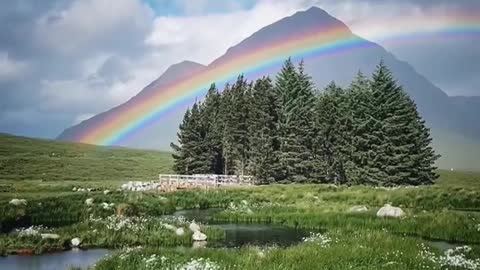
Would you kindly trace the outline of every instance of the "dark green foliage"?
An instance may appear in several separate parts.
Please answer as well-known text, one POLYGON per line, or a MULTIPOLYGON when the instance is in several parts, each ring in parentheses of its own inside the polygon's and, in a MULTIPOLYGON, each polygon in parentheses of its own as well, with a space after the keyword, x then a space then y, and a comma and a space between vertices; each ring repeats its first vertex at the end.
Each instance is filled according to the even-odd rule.
POLYGON ((249 173, 256 176, 260 183, 272 183, 281 176, 279 174, 280 166, 278 158, 279 144, 279 138, 277 129, 279 102, 279 96, 277 91, 273 87, 272 81, 268 78, 263 78, 256 81, 252 91, 252 100, 249 114, 250 123, 249 127, 250 149, 249 156, 250 156, 248 168, 249 173))
POLYGON ((425 126, 424 122, 419 115, 415 104, 401 87, 397 84, 388 68, 381 62, 374 73, 372 83, 373 101, 373 107, 372 114, 379 124, 375 125, 375 129, 371 133, 378 134, 379 142, 374 149, 375 151, 375 165, 380 174, 383 179, 376 179, 386 185, 411 184, 415 185, 432 183, 436 176, 433 172, 434 170, 433 164, 437 157, 429 145, 431 141, 429 131, 425 126))
POLYGON ((245 174, 245 170, 248 162, 248 148, 249 144, 248 129, 248 111, 250 104, 250 91, 251 85, 247 83, 243 76, 239 76, 236 82, 224 92, 223 101, 225 111, 223 111, 224 125, 223 136, 225 164, 225 174, 236 174, 241 175, 245 174))
POLYGON ((302 61, 297 68, 288 58, 277 76, 274 85, 269 78, 262 78, 250 84, 241 75, 233 85, 227 85, 220 95, 213 84, 203 102, 194 104, 186 113, 179 132, 179 145, 173 144, 176 172, 186 174, 199 173, 250 174, 255 176, 259 183, 322 182, 338 184, 360 184, 389 186, 404 184, 414 185, 431 184, 436 178, 434 163, 438 157, 431 147, 430 132, 418 113, 415 104, 397 82, 382 61, 369 81, 360 71, 348 89, 343 89, 332 82, 323 92, 315 96, 316 91, 310 77, 305 73, 302 61))
POLYGON ((347 181, 344 168, 345 164, 348 159, 347 154, 348 150, 345 148, 349 146, 347 141, 349 133, 346 126, 349 114, 345 105, 346 96, 344 90, 337 86, 333 82, 327 86, 324 93, 318 97, 317 112, 316 127, 318 131, 316 140, 319 146, 319 158, 324 160, 324 167, 325 181, 337 184, 344 183, 347 181))
POLYGON ((280 97, 279 121, 280 151, 279 157, 283 176, 282 181, 291 182, 305 182, 310 180, 313 167, 313 160, 312 149, 314 132, 313 127, 315 100, 313 92, 313 85, 309 77, 304 73, 302 61, 297 72, 290 60, 287 60, 277 78, 276 87, 280 97))
POLYGON ((208 165, 209 169, 207 170, 219 174, 223 173, 222 144, 222 132, 223 124, 220 117, 221 100, 221 96, 214 84, 210 88, 205 99, 202 106, 203 110, 201 114, 201 124, 205 132, 204 146, 205 156, 204 162, 208 165))
POLYGON ((179 141, 182 146, 178 146, 172 143, 172 147, 175 151, 174 157, 175 161, 174 169, 179 173, 186 174, 195 174, 206 173, 210 171, 210 158, 209 153, 205 151, 208 143, 206 140, 207 133, 202 120, 202 105, 196 102, 192 107, 192 109, 185 114, 184 120, 180 126, 181 130, 178 134, 179 141))

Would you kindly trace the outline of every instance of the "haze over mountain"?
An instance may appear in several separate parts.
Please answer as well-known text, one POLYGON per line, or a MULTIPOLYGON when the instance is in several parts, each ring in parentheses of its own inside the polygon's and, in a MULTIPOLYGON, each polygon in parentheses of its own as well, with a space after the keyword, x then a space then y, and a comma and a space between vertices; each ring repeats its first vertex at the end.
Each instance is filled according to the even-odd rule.
MULTIPOLYGON (((380 46, 374 43, 368 42, 368 46, 359 49, 351 50, 329 57, 305 58, 305 69, 320 90, 332 80, 343 86, 347 86, 359 70, 369 75, 382 58, 398 80, 417 103, 420 112, 434 132, 434 138, 441 137, 447 129, 450 134, 455 135, 459 134, 473 142, 480 142, 480 125, 476 124, 475 118, 480 116, 479 107, 479 98, 461 97, 450 97, 420 74, 409 64, 400 60, 380 46)), ((281 42, 293 33, 306 32, 312 29, 327 28, 333 26, 353 35, 348 27, 342 22, 331 16, 322 9, 314 7, 302 12, 298 12, 293 15, 261 29, 238 44, 228 49, 226 53, 211 63, 207 67, 197 63, 186 61, 172 66, 156 80, 146 87, 137 95, 126 103, 91 118, 67 129, 57 138, 61 140, 73 140, 76 134, 80 134, 120 108, 151 91, 158 89, 168 83, 188 76, 206 68, 211 68, 240 54, 267 44, 281 42)), ((169 142, 176 140, 176 132, 187 105, 177 107, 175 111, 138 133, 127 141, 121 145, 142 148, 168 149, 169 142)), ((249 81, 265 75, 273 75, 279 70, 280 65, 248 77, 249 81)), ((461 166, 468 168, 480 167, 480 164, 473 163, 461 166)), ((449 144, 462 143, 455 140, 456 136, 450 136, 449 144)), ((447 153, 439 149, 440 154, 452 156, 451 150, 447 153)), ((455 167, 452 162, 445 162, 444 167, 448 166, 455 167)), ((448 149, 456 149, 450 145, 448 149)))

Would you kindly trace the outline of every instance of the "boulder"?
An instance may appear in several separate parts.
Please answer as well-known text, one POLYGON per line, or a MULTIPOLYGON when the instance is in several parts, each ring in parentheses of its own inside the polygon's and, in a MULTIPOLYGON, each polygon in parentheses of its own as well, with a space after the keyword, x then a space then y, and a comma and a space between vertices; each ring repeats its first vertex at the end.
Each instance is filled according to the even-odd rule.
POLYGON ((199 232, 201 231, 195 231, 192 236, 192 239, 195 241, 206 241, 207 239, 207 235, 204 235, 206 234, 199 232))
POLYGON ((398 207, 394 207, 389 204, 385 204, 383 207, 378 210, 377 215, 379 217, 392 217, 397 218, 405 216, 405 212, 400 208, 398 207))
POLYGON ((94 201, 94 199, 93 198, 89 198, 85 200, 86 205, 90 206, 93 205, 94 201))
POLYGON ((16 199, 16 198, 11 200, 10 199, 9 204, 16 206, 21 206, 21 205, 25 206, 27 205, 27 201, 24 199, 16 199))
POLYGON ((175 230, 175 234, 178 236, 180 236, 184 235, 185 232, 183 228, 178 228, 175 230))
POLYGON ((80 241, 82 240, 78 238, 74 238, 69 242, 71 242, 71 246, 74 247, 79 247, 82 241, 80 241))
POLYGON ((110 193, 110 190, 105 190, 103 191, 104 195, 106 195, 110 193))
POLYGON ((206 248, 207 246, 207 241, 194 241, 192 247, 193 249, 197 249, 206 248))
POLYGON ((44 239, 58 239, 61 237, 57 234, 45 233, 46 234, 41 234, 41 238, 44 239))
POLYGON ((349 210, 349 212, 357 213, 361 212, 365 212, 368 211, 368 207, 363 205, 354 205, 356 206, 352 206, 349 210))
POLYGON ((192 222, 191 224, 190 222, 189 228, 193 233, 194 231, 194 233, 198 231, 199 233, 200 229, 200 226, 193 221, 192 222))

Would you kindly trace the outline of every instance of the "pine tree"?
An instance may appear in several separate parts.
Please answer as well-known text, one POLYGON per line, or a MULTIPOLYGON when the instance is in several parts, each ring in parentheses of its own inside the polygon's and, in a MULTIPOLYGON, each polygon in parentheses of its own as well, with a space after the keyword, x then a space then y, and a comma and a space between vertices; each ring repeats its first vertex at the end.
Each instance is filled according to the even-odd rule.
POLYGON ((303 59, 299 64, 297 76, 297 83, 299 88, 298 92, 297 103, 294 114, 296 117, 293 122, 296 126, 297 131, 298 129, 297 138, 298 144, 301 145, 301 151, 299 155, 301 162, 296 165, 296 171, 299 176, 296 181, 313 181, 311 180, 314 163, 314 143, 315 131, 314 127, 315 111, 315 107, 316 99, 314 93, 314 86, 310 76, 305 73, 303 59))
POLYGON ((276 90, 280 95, 279 118, 280 152, 279 158, 282 169, 282 178, 284 182, 305 182, 311 179, 310 176, 313 166, 312 152, 313 142, 313 122, 315 102, 313 91, 313 86, 310 79, 304 72, 302 62, 298 72, 289 58, 284 64, 281 71, 277 76, 276 85, 276 90))
POLYGON ((208 163, 209 168, 209 173, 221 174, 223 171, 222 144, 222 122, 220 113, 221 97, 214 83, 212 84, 208 91, 204 101, 203 100, 201 115, 202 127, 206 132, 205 136, 204 149, 206 158, 205 162, 208 163))
POLYGON ((253 84, 246 81, 241 75, 233 85, 226 85, 225 90, 220 94, 214 84, 210 87, 203 103, 196 102, 185 114, 178 133, 178 144, 172 144, 175 171, 180 174, 222 173, 227 174, 251 174, 264 183, 321 181, 339 184, 398 185, 404 184, 417 185, 433 183, 437 177, 434 164, 438 157, 431 146, 430 132, 417 110, 415 103, 397 83, 388 68, 381 61, 370 81, 360 72, 346 91, 332 83, 316 98, 314 94, 314 87, 301 62, 298 70, 288 58, 277 77, 274 86, 269 78, 259 79, 253 84))
POLYGON ((318 158, 323 158, 325 171, 324 173, 326 181, 331 183, 338 184, 346 183, 347 179, 345 172, 345 165, 347 157, 346 152, 346 139, 348 135, 346 124, 347 117, 345 115, 346 95, 344 90, 332 82, 326 88, 323 94, 318 97, 316 125, 318 130, 317 141, 321 143, 321 154, 318 158))
POLYGON ((177 173, 188 174, 201 174, 210 172, 209 163, 204 161, 208 159, 208 154, 204 152, 205 146, 205 137, 206 133, 201 124, 201 106, 199 103, 195 102, 191 110, 186 113, 182 122, 180 131, 178 134, 178 138, 180 145, 172 144, 171 145, 174 151, 174 157, 175 163, 174 167, 177 173))
POLYGON ((183 117, 182 123, 179 126, 179 132, 177 132, 178 144, 172 142, 170 145, 174 152, 172 155, 174 160, 174 171, 179 174, 187 174, 187 168, 188 152, 185 146, 188 142, 189 138, 187 134, 190 130, 189 131, 190 117, 191 113, 189 107, 183 117))
POLYGON ((379 141, 376 135, 375 127, 379 126, 376 120, 370 115, 375 109, 372 102, 373 98, 371 88, 371 82, 359 71, 349 88, 347 93, 348 111, 352 120, 352 124, 351 129, 348 135, 349 141, 346 143, 350 146, 348 157, 345 168, 349 184, 371 184, 376 185, 380 184, 376 176, 377 172, 371 161, 375 156, 373 150, 372 145, 377 145, 379 141))
POLYGON ((224 126, 223 127, 223 146, 224 144, 223 154, 225 166, 225 174, 232 174, 243 175, 247 166, 248 156, 248 149, 249 143, 247 122, 248 124, 249 94, 249 88, 251 87, 246 81, 243 76, 239 76, 237 80, 232 86, 227 88, 224 92, 223 99, 224 126))
POLYGON ((412 125, 413 131, 410 137, 412 146, 409 153, 409 164, 410 171, 405 183, 404 184, 416 185, 433 184, 438 177, 438 174, 434 171, 438 168, 434 167, 435 162, 440 156, 436 154, 431 145, 432 140, 429 128, 427 128, 425 122, 418 113, 416 105, 413 100, 409 100, 409 104, 412 111, 412 120, 410 124, 412 125))
POLYGON ((433 163, 437 157, 428 145, 430 144, 429 131, 425 127, 423 122, 417 112, 415 104, 397 83, 388 69, 382 61, 374 72, 372 84, 374 112, 373 117, 382 125, 374 130, 378 136, 380 143, 374 147, 375 155, 374 162, 378 171, 377 179, 383 179, 383 185, 397 185, 407 183, 413 183, 417 184, 426 183, 433 181, 435 177, 433 170, 433 163))
POLYGON ((262 183, 271 183, 275 181, 279 178, 279 171, 280 167, 278 159, 278 153, 279 147, 277 130, 278 122, 278 96, 273 87, 271 79, 267 77, 257 80, 254 85, 252 91, 252 100, 249 112, 249 117, 250 121, 249 128, 249 137, 250 139, 248 173, 256 177, 257 180, 262 183))
POLYGON ((291 59, 287 59, 284 64, 279 74, 277 74, 275 85, 275 90, 280 96, 279 110, 278 115, 279 115, 278 130, 280 146, 279 157, 281 168, 279 179, 282 182, 288 182, 293 181, 293 177, 295 173, 294 165, 299 161, 295 153, 299 151, 295 148, 294 131, 290 129, 291 124, 293 101, 295 97, 293 90, 296 88, 296 71, 291 59))

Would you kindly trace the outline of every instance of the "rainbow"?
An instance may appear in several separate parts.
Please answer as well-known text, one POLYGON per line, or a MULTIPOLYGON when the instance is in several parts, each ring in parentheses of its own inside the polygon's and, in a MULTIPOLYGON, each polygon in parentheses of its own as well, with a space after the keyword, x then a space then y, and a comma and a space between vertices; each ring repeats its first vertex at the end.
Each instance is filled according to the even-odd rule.
MULTIPOLYGON (((329 27, 310 30, 292 36, 280 42, 274 42, 239 54, 222 62, 212 64, 204 70, 150 92, 133 100, 115 112, 110 114, 101 121, 92 125, 75 136, 74 140, 85 143, 101 145, 117 145, 140 130, 163 118, 170 112, 176 108, 192 102, 198 96, 204 93, 214 81, 218 86, 234 79, 240 74, 251 75, 280 64, 288 57, 295 59, 303 58, 308 59, 314 57, 329 57, 337 54, 368 47, 371 43, 354 35, 344 27, 329 27)), ((393 33, 384 33, 379 39, 405 39, 410 37, 417 38, 430 35, 443 34, 456 36, 469 35, 478 35, 480 31, 480 17, 468 14, 454 17, 442 18, 445 23, 438 25, 425 22, 426 28, 414 28, 422 22, 406 21, 401 21, 406 25, 401 32, 393 33)))

